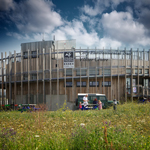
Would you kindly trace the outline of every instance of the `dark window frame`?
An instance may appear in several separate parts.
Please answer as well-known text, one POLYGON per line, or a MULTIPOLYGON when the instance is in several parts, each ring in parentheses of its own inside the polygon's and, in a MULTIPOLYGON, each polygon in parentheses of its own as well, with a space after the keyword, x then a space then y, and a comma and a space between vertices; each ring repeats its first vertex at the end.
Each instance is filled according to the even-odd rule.
MULTIPOLYGON (((66 87, 72 87, 72 81, 67 81, 66 83, 66 87)), ((64 86, 65 88, 65 83, 64 86)))
MULTIPOLYGON (((90 81, 89 83, 89 87, 96 87, 96 81, 90 81), (91 83, 93 84, 90 84, 91 83), (95 83, 95 84, 94 85, 94 83, 95 83)), ((97 87, 99 87, 99 81, 97 81, 97 87)))
MULTIPOLYGON (((87 83, 85 82, 87 81, 81 81, 81 88, 82 87, 86 87, 86 85, 86 84, 85 85, 82 83, 87 83)), ((76 83, 76 87, 80 87, 80 86, 80 81, 77 81, 76 83), (79 84, 77 84, 78 82, 79 84)))
MULTIPOLYGON (((104 87, 111 87, 111 81, 104 81, 104 87), (106 85, 106 83, 107 83, 107 84, 106 85)), ((102 88, 103 86, 103 81, 102 83, 102 88)))

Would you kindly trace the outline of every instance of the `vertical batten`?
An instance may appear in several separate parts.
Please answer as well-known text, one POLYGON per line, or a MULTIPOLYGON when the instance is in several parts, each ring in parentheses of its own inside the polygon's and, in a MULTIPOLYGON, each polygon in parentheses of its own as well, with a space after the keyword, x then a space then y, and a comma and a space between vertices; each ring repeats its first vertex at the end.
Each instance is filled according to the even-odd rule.
POLYGON ((4 67, 3 62, 3 52, 1 52, 1 68, 2 82, 2 105, 4 105, 4 78, 3 65, 4 67))
POLYGON ((81 69, 82 65, 81 64, 82 64, 81 53, 81 46, 80 48, 80 94, 81 92, 81 69))
POLYGON ((133 103, 133 52, 131 47, 131 100, 133 103))
POLYGON ((127 53, 126 55, 127 52, 125 47, 125 100, 127 103, 127 88, 129 87, 126 87, 126 77, 127 79, 126 72, 127 66, 126 57, 127 53))
POLYGON ((43 81, 42 79, 43 83, 43 105, 45 101, 45 49, 43 47, 43 81))
MULTIPOLYGON (((7 52, 5 52, 5 84, 6 96, 7 94, 7 75, 8 77, 7 73, 6 68, 7 70, 7 58, 6 60, 7 56, 7 52)), ((5 105, 7 102, 8 101, 5 101, 5 105)), ((6 99, 4 100, 7 100, 7 96, 6 99)))
POLYGON ((56 48, 57 52, 57 101, 59 101, 59 67, 58 54, 58 41, 57 44, 57 50, 56 48))
POLYGON ((49 81, 50 85, 49 84, 50 88, 49 90, 51 91, 49 91, 50 93, 50 110, 52 110, 52 96, 51 89, 52 91, 51 81, 51 48, 49 48, 49 53, 50 65, 49 63, 50 67, 49 69, 50 69, 49 71, 50 75, 49 73, 50 77, 50 83, 49 81))
POLYGON ((118 70, 117 68, 118 74, 118 102, 120 99, 120 94, 119 83, 120 85, 119 80, 119 48, 118 51, 118 70))
POLYGON ((14 51, 14 104, 16 104, 16 51, 14 51))
POLYGON ((39 77, 39 56, 38 52, 39 52, 37 47, 37 53, 36 64, 36 68, 37 72, 36 70, 37 74, 37 97, 36 104, 39 104, 39 93, 38 95, 39 91, 38 81, 39 77))
POLYGON ((30 52, 28 48, 28 104, 30 104, 30 52))
POLYGON ((103 87, 103 94, 105 94, 105 90, 104 77, 104 47, 103 49, 103 67, 102 68, 103 72, 102 70, 103 74, 103 85, 102 83, 103 87))
POLYGON ((23 104, 23 50, 21 50, 21 104, 23 104))
POLYGON ((112 84, 113 86, 112 81, 112 51, 110 47, 110 67, 111 71, 110 69, 111 82, 111 101, 112 99, 112 84))
POLYGON ((11 101, 11 70, 12 72, 11 64, 11 52, 9 52, 9 99, 8 104, 9 104, 13 103, 11 101))
POLYGON ((88 64, 87 69, 87 74, 88 78, 87 89, 87 93, 89 93, 89 48, 87 48, 88 57, 86 61, 87 61, 87 66, 88 64))
POLYGON ((95 74, 96 86, 96 94, 97 92, 97 67, 98 69, 97 64, 97 60, 96 59, 97 55, 96 50, 96 46, 95 48, 95 63, 96 65, 95 70, 95 74))
POLYGON ((150 76, 150 48, 149 51, 149 59, 148 57, 149 61, 149 78, 150 76))
MULTIPOLYGON (((138 67, 137 72, 138 70, 137 76, 138 74, 138 81, 137 79, 138 85, 138 90, 137 88, 138 93, 140 92, 139 89, 139 49, 137 49, 138 53, 137 51, 138 57, 137 63, 138 67)), ((138 95, 138 100, 139 98, 139 94, 138 95)))

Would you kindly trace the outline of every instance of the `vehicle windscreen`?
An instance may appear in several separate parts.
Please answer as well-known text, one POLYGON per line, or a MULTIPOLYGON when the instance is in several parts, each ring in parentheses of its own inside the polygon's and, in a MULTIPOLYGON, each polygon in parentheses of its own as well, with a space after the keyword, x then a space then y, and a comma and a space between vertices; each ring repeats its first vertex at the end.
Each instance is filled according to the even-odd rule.
POLYGON ((106 96, 100 96, 100 98, 99 96, 100 100, 104 101, 107 100, 106 96))

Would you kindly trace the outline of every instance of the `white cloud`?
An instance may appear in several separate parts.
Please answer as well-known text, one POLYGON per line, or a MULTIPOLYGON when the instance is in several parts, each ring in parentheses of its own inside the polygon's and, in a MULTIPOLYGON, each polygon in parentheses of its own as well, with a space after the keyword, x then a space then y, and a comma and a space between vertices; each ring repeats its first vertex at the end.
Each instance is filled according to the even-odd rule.
POLYGON ((63 38, 68 39, 76 39, 76 40, 78 44, 78 45, 86 47, 90 46, 94 46, 97 41, 98 43, 98 37, 97 33, 93 31, 93 32, 88 33, 84 26, 82 22, 78 20, 73 20, 72 22, 68 22, 65 26, 61 27, 52 34, 56 35, 56 40, 58 39, 57 36, 61 35, 61 39, 63 36, 63 38), (61 34, 58 34, 59 33, 61 34))
POLYGON ((21 32, 44 32, 48 33, 55 29, 57 27, 63 24, 62 18, 61 17, 58 13, 53 10, 54 5, 50 1, 36 0, 38 1, 30 0, 26 0, 21 2, 17 5, 16 6, 13 11, 10 15, 11 20, 13 21, 21 32))
POLYGON ((82 12, 90 16, 95 16, 99 14, 102 14, 104 10, 108 9, 109 7, 113 9, 114 9, 121 3, 126 1, 127 2, 131 1, 129 0, 97 0, 93 1, 93 6, 87 5, 89 4, 85 4, 81 9, 82 12))
POLYGON ((147 31, 142 24, 138 23, 139 22, 134 21, 134 19, 130 13, 126 12, 121 12, 119 13, 115 11, 114 11, 109 14, 108 13, 104 14, 101 21, 104 29, 104 31, 106 34, 106 36, 112 39, 122 42, 122 43, 131 45, 133 44, 142 45, 144 46, 149 45, 149 40, 150 40, 146 35, 147 31))
POLYGON ((16 37, 14 38, 21 40, 19 39, 29 40, 30 39, 29 35, 25 34, 26 35, 22 35, 18 33, 14 32, 7 32, 6 34, 7 36, 16 37))
POLYGON ((14 5, 13 0, 0 0, 0 11, 9 11, 10 9, 14 7, 14 5))

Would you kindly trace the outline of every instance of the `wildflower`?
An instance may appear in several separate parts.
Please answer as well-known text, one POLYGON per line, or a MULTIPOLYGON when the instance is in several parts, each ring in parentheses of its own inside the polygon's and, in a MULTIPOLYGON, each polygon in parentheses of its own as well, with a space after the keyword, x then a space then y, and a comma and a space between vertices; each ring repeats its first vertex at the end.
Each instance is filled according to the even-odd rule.
POLYGON ((80 126, 85 126, 85 124, 83 123, 81 123, 80 126))
POLYGON ((35 135, 35 137, 41 137, 39 135, 35 135))

